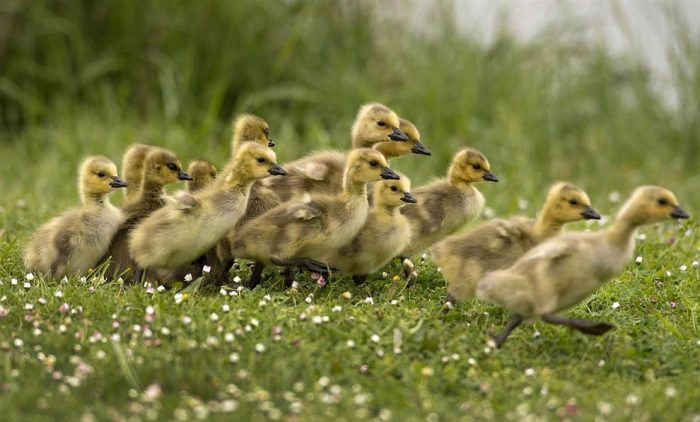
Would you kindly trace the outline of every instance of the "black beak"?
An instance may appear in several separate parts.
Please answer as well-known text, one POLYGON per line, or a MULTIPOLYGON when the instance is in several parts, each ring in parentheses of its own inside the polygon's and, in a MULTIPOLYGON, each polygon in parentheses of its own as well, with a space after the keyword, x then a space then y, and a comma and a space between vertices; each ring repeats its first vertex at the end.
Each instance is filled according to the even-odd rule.
POLYGON ((128 186, 128 184, 127 183, 116 176, 112 176, 112 182, 110 182, 110 186, 113 188, 123 188, 128 186))
POLYGON ((268 141, 268 147, 272 148, 273 147, 276 145, 274 141, 270 139, 268 141))
POLYGON ((495 174, 490 171, 486 171, 482 177, 485 181, 498 182, 499 180, 495 174))
POLYGON ((287 172, 280 166, 276 164, 274 164, 269 168, 268 172, 272 175, 278 175, 283 176, 287 175, 287 172))
POLYGON ((680 206, 676 206, 673 210, 670 215, 672 218, 679 219, 687 219, 690 217, 688 213, 681 208, 680 206))
POLYGON ((385 167, 380 175, 381 179, 386 179, 399 180, 400 176, 388 167, 385 167))
POLYGON ((417 199, 409 192, 404 192, 404 194, 401 199, 403 202, 410 203, 417 203, 417 199))
POLYGON ((430 156, 431 155, 431 151, 423 144, 419 141, 417 141, 411 150, 412 153, 417 154, 430 156))
POLYGON ((393 127, 392 133, 387 136, 392 140, 397 141, 403 141, 405 142, 409 140, 408 136, 401 130, 400 129, 395 127, 394 129, 393 127))
POLYGON ((177 176, 179 180, 185 180, 192 181, 193 179, 193 177, 188 174, 181 169, 179 169, 178 172, 178 176, 177 176))
POLYGON ((581 214, 585 219, 600 220, 601 218, 600 214, 596 211, 590 206, 587 206, 581 214))

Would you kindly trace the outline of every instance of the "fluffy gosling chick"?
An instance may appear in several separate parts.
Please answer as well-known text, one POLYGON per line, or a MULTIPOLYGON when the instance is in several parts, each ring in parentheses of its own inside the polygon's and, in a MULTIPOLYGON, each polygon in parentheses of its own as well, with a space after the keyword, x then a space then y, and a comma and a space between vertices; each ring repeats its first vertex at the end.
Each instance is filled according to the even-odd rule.
POLYGON ((410 154, 424 155, 429 156, 433 153, 421 142, 421 137, 420 133, 415 125, 409 121, 403 118, 400 118, 400 129, 404 132, 408 139, 408 142, 383 142, 375 144, 374 148, 381 152, 390 163, 393 158, 410 154))
MULTIPOLYGON (((271 148, 275 146, 274 142, 270 137, 270 131, 268 123, 263 119, 255 115, 245 113, 239 115, 233 120, 232 125, 231 152, 231 157, 235 156, 237 151, 242 144, 246 142, 252 142, 262 146, 271 148)), ((226 179, 232 170, 233 162, 230 162, 221 172, 222 177, 219 178, 217 183, 225 184, 224 180, 226 179)))
POLYGON ((128 186, 124 189, 125 200, 131 199, 139 194, 143 172, 143 162, 148 152, 152 147, 151 145, 141 144, 133 144, 128 147, 122 159, 122 167, 121 174, 128 186))
MULTIPOLYGON (((327 253, 349 242, 357 234, 368 216, 367 186, 369 182, 385 179, 399 179, 398 175, 389 168, 385 158, 377 150, 361 148, 352 151, 347 161, 342 192, 334 195, 319 194, 315 195, 307 195, 299 200, 294 200, 281 204, 242 226, 232 242, 233 256, 255 260, 263 265, 302 266, 316 272, 327 272, 329 268, 325 263, 320 261, 327 253)), ((250 281, 251 287, 259 283, 259 274, 250 281)))
MULTIPOLYGON (((331 151, 313 153, 307 156, 284 165, 285 170, 290 174, 287 178, 274 180, 270 179, 263 181, 263 185, 271 188, 279 197, 281 201, 288 201, 294 196, 319 193, 333 194, 339 192, 343 187, 343 176, 348 157, 348 152, 331 151)), ((352 127, 352 148, 370 148, 382 142, 401 143, 406 143, 409 139, 400 128, 400 121, 396 113, 386 106, 379 103, 370 103, 361 106, 352 127)))
POLYGON ((566 326, 591 335, 601 335, 614 327, 610 324, 562 317, 556 314, 577 304, 596 290, 605 282, 622 271, 633 256, 634 246, 634 236, 639 226, 658 222, 669 218, 684 219, 690 216, 680 207, 674 193, 658 186, 642 186, 634 191, 617 215, 614 222, 608 228, 595 232, 575 232, 565 233, 548 240, 530 250, 509 268, 488 273, 479 282, 476 293, 477 297, 504 307, 515 314, 503 331, 493 339, 500 348, 507 337, 524 319, 539 318, 546 322, 566 326))
POLYGON ((400 173, 400 180, 383 180, 374 184, 374 201, 364 224, 357 234, 348 243, 334 250, 324 258, 324 261, 337 268, 342 272, 353 275, 355 282, 359 284, 365 280, 367 276, 381 268, 406 247, 411 237, 411 229, 406 217, 399 212, 401 206, 416 203, 416 199, 410 192, 410 180, 400 173))
POLYGON ((413 193, 419 202, 416 206, 402 208, 401 213, 407 217, 411 225, 413 238, 405 250, 401 252, 402 256, 411 257, 427 249, 436 242, 449 235, 454 233, 467 223, 479 215, 484 206, 484 197, 472 184, 483 181, 497 182, 498 178, 490 170, 490 164, 484 155, 473 148, 465 148, 456 153, 449 168, 447 177, 439 179, 426 185, 414 189, 413 193))
POLYGON ((211 184, 215 180, 217 173, 217 169, 211 162, 204 160, 197 160, 190 162, 187 172, 193 179, 187 182, 187 190, 191 193, 198 191, 211 184))
POLYGON ((184 181, 191 181, 192 177, 182 170, 181 164, 177 156, 169 150, 156 147, 151 147, 143 161, 143 175, 140 189, 138 195, 125 202, 121 209, 125 219, 115 234, 103 260, 110 260, 109 268, 106 274, 107 278, 113 278, 125 271, 136 267, 128 248, 128 236, 138 223, 155 211, 163 207, 166 202, 163 197, 163 187, 168 184, 184 181))
POLYGON ((549 190, 543 207, 537 219, 522 217, 512 217, 508 219, 495 219, 482 224, 467 233, 450 236, 432 247, 431 254, 434 262, 441 268, 448 285, 448 300, 453 303, 459 300, 464 300, 473 296, 478 282, 484 273, 509 267, 528 250, 539 243, 560 233, 564 224, 585 219, 600 219, 600 215, 591 207, 590 200, 585 192, 573 184, 566 182, 561 182, 553 185, 549 190))
POLYGON ((154 268, 174 269, 194 261, 208 251, 229 231, 233 228, 245 209, 252 183, 271 174, 284 175, 284 171, 276 162, 276 156, 272 150, 252 142, 247 142, 240 145, 229 167, 232 169, 220 184, 216 183, 198 192, 191 194, 182 191, 173 202, 156 211, 142 221, 130 234, 129 248, 134 259, 140 267, 145 269, 154 268))
POLYGON ((38 229, 33 235, 24 252, 24 264, 28 269, 60 278, 66 275, 85 274, 89 268, 94 268, 107 249, 114 234, 123 220, 123 214, 110 203, 107 195, 116 188, 126 187, 126 183, 118 178, 116 165, 104 156, 92 156, 84 160, 79 169, 79 185, 82 207, 72 209, 53 219, 38 229))

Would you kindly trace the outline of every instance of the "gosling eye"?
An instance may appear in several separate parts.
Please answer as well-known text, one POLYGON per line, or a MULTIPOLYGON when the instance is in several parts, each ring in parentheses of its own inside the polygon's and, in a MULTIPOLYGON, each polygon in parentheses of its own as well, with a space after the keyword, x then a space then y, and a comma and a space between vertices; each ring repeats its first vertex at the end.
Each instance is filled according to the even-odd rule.
POLYGON ((578 201, 575 199, 570 199, 568 202, 572 205, 576 206, 577 204, 578 206, 578 201))
POLYGON ((263 131, 264 135, 269 137, 269 128, 264 128, 263 131))
POLYGON ((378 122, 377 120, 377 125, 381 127, 382 127, 386 126, 386 122, 383 120, 379 120, 378 122))
POLYGON ((392 187, 391 185, 391 190, 395 192, 398 191, 398 187, 394 185, 392 187))
POLYGON ((657 200, 658 204, 663 206, 668 205, 668 200, 665 198, 661 198, 657 200))
POLYGON ((477 170, 481 169, 481 165, 478 163, 473 163, 472 165, 473 169, 477 170))
POLYGON ((101 178, 104 178, 106 176, 105 172, 101 171, 97 173, 97 176, 101 178))
POLYGON ((371 160, 370 162, 369 160, 369 164, 371 167, 375 167, 379 164, 377 160, 371 160))
POLYGON ((262 157, 258 157, 257 160, 258 163, 262 163, 261 164, 266 162, 267 161, 266 159, 262 157))
POLYGON ((176 164, 172 163, 168 163, 167 166, 171 171, 177 171, 178 169, 176 164))

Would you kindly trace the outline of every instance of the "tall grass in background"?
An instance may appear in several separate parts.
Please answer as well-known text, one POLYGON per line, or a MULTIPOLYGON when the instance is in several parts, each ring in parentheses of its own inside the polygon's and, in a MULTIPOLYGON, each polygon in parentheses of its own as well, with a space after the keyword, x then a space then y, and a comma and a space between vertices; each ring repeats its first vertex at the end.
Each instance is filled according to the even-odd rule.
POLYGON ((503 183, 483 187, 491 206, 501 213, 516 210, 519 197, 539 202, 547 185, 556 179, 569 179, 585 187, 599 203, 614 189, 625 193, 638 183, 668 184, 695 208, 700 204, 691 194, 700 188, 697 160, 700 155, 700 40, 693 37, 683 17, 666 10, 667 21, 676 31, 671 84, 678 93, 678 106, 670 105, 654 87, 652 75, 637 56, 611 56, 603 45, 591 44, 568 19, 527 41, 517 40, 505 29, 487 46, 456 27, 449 2, 435 2, 424 30, 413 29, 409 2, 333 1, 209 1, 195 4, 185 0, 92 2, 88 1, 9 0, 0 6, 0 163, 5 207, 22 198, 41 212, 26 214, 30 226, 57 204, 73 202, 75 165, 85 153, 102 153, 118 159, 128 142, 150 142, 173 148, 185 160, 205 155, 221 163, 227 158, 230 116, 242 111, 256 112, 269 120, 282 162, 316 148, 343 148, 349 145, 349 128, 359 103, 372 100, 384 101, 418 125, 434 157, 406 157, 394 163, 419 183, 444 172, 450 156, 460 145, 470 144, 485 152, 503 183))

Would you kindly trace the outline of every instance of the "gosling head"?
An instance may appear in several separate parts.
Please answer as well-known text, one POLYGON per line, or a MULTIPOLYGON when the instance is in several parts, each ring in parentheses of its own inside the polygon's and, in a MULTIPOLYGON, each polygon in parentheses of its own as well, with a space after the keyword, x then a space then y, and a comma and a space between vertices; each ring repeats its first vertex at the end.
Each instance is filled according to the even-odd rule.
POLYGON ((360 107, 352 128, 352 140, 353 148, 358 148, 371 147, 379 142, 396 141, 401 141, 405 142, 409 140, 405 133, 400 128, 400 123, 397 114, 387 107, 379 103, 369 103, 360 107))
POLYGON ((495 174, 490 171, 490 165, 486 157, 480 152, 472 148, 464 148, 456 153, 452 161, 450 168, 448 172, 450 177, 453 181, 465 183, 471 183, 484 181, 497 182, 499 181, 495 174))
POLYGON ((417 199, 411 194, 410 190, 411 182, 405 175, 398 173, 401 179, 394 180, 396 179, 383 180, 375 184, 373 197, 376 205, 386 207, 390 209, 396 209, 406 204, 417 203, 417 199))
POLYGON ((183 170, 180 162, 176 155, 170 151, 162 148, 152 147, 148 153, 144 161, 144 181, 162 186, 180 181, 190 181, 194 179, 183 170))
POLYGON ((192 178, 192 180, 187 182, 188 190, 192 192, 199 190, 204 187, 209 185, 216 179, 217 169, 213 164, 205 160, 197 160, 190 162, 187 172, 192 178))
POLYGON ((571 183, 567 182, 559 182, 552 186, 549 190, 542 213, 555 221, 563 223, 577 221, 583 219, 593 219, 598 220, 602 217, 592 208, 590 199, 584 191, 571 183))
POLYGON ((120 179, 117 175, 117 169, 115 164, 110 160, 103 156, 92 156, 85 159, 80 167, 79 174, 79 181, 81 197, 85 199, 92 198, 99 198, 111 192, 116 188, 126 187, 127 183, 120 179))
POLYGON ((230 183, 236 180, 246 182, 264 178, 270 175, 287 175, 286 171, 277 164, 276 154, 269 148, 253 142, 246 142, 241 144, 236 153, 233 160, 233 167, 234 171, 228 174, 226 181, 230 183))
POLYGON ((367 183, 384 179, 400 180, 400 176, 392 170, 389 167, 385 157, 381 153, 376 150, 368 148, 360 148, 352 151, 348 157, 347 164, 346 177, 354 182, 367 183))
POLYGON ((623 206, 618 215, 618 219, 623 219, 634 225, 639 225, 655 223, 669 218, 678 219, 685 219, 689 218, 689 214, 681 208, 675 195, 670 191, 661 187, 655 186, 641 186, 634 191, 631 196, 623 206))
POLYGON ((266 147, 272 147, 276 144, 270 139, 268 123, 263 119, 257 116, 250 114, 241 114, 234 119, 232 126, 232 155, 235 155, 235 150, 244 142, 253 142, 266 147))
POLYGON ((400 118, 400 128, 408 137, 408 142, 395 142, 393 141, 377 143, 374 148, 381 152, 385 157, 390 158, 411 154, 410 153, 430 156, 431 152, 420 140, 421 138, 420 133, 415 125, 406 119, 400 118))

